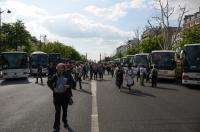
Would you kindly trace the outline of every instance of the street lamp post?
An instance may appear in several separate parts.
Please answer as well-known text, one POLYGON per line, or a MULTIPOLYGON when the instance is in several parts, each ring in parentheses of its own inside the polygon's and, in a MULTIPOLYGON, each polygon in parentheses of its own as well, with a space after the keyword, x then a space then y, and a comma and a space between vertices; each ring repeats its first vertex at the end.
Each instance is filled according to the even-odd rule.
POLYGON ((45 44, 47 35, 40 35, 40 46, 39 47, 41 51, 42 45, 42 39, 43 37, 43 41, 45 44))
POLYGON ((1 18, 1 14, 5 12, 6 11, 8 12, 6 13, 11 13, 11 11, 9 9, 5 10, 2 11, 0 7, 0 39, 1 37, 0 42, 0 52, 2 49, 2 36, 1 35, 2 31, 2 27, 1 18))

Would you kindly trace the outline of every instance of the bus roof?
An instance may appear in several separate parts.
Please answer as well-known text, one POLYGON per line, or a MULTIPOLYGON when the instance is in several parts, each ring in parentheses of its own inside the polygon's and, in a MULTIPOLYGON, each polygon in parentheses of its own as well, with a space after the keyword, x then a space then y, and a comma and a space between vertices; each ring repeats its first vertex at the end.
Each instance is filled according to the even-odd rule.
POLYGON ((119 61, 120 59, 121 58, 118 58, 114 59, 114 61, 119 61))
POLYGON ((6 52, 1 52, 1 54, 12 53, 17 53, 24 54, 28 54, 26 52, 22 52, 14 51, 10 51, 6 52))
POLYGON ((122 59, 126 59, 128 57, 121 57, 122 59))
POLYGON ((200 47, 200 43, 198 44, 189 44, 183 45, 186 47, 191 46, 195 46, 199 45, 200 47))
POLYGON ((61 53, 47 53, 50 55, 59 55, 57 54, 61 55, 61 53))
POLYGON ((132 57, 136 55, 134 55, 128 55, 125 57, 132 57))
POLYGON ((149 53, 138 53, 140 54, 135 54, 135 56, 138 55, 149 55, 149 53))
POLYGON ((37 54, 43 54, 47 55, 47 53, 40 51, 36 51, 34 52, 30 55, 37 54))
POLYGON ((171 50, 154 50, 156 51, 152 51, 152 53, 165 52, 175 53, 175 51, 171 50))

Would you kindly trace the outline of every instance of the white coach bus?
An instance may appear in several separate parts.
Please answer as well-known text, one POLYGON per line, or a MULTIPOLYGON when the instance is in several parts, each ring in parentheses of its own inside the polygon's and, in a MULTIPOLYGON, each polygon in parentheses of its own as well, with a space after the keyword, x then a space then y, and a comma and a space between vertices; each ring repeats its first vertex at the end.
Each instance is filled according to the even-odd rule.
POLYGON ((158 78, 169 79, 175 79, 177 78, 176 63, 177 58, 176 56, 176 52, 171 50, 155 50, 157 51, 152 51, 151 55, 150 56, 150 62, 152 67, 154 65, 158 70, 158 78))
POLYGON ((44 75, 48 73, 48 54, 44 52, 40 51, 36 51, 32 53, 30 57, 30 74, 32 75, 37 74, 37 69, 38 65, 42 66, 42 74, 44 74, 44 75))
POLYGON ((137 68, 139 64, 140 66, 143 65, 145 69, 148 68, 149 68, 149 54, 147 53, 138 53, 140 54, 135 54, 133 60, 132 64, 133 62, 133 66, 134 74, 137 74, 137 68))
POLYGON ((26 52, 3 52, 1 53, 2 69, 2 76, 4 79, 17 78, 27 78, 28 76, 29 71, 28 66, 28 57, 26 52))
POLYGON ((200 85, 200 44, 187 44, 189 45, 185 45, 181 53, 182 65, 182 71, 183 69, 182 76, 182 84, 189 84, 196 85, 200 85))

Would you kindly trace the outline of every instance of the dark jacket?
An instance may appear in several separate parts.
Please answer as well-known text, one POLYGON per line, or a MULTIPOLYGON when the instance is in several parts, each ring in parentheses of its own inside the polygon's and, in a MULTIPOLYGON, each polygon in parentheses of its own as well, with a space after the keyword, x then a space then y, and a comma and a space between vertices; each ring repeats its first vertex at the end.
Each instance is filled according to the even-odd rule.
MULTIPOLYGON (((66 86, 67 85, 69 85, 70 86, 64 94, 66 96, 71 97, 72 95, 72 89, 74 86, 74 80, 72 76, 69 72, 64 72, 64 74, 63 74, 65 78, 67 78, 66 86)), ((54 74, 52 78, 50 80, 49 79, 47 83, 49 87, 53 92, 53 96, 57 95, 55 94, 61 94, 59 93, 55 93, 54 88, 56 87, 56 83, 58 79, 58 74, 54 74)))

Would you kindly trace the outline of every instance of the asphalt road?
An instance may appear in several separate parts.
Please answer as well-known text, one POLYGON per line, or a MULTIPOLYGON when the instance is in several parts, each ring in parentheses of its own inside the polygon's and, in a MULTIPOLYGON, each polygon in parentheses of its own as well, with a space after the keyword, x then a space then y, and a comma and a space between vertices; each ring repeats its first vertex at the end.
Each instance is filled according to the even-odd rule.
MULTIPOLYGON (((98 126, 100 132, 200 132, 200 106, 199 102, 200 98, 200 89, 196 88, 193 89, 185 87, 170 81, 159 83, 157 88, 151 88, 148 82, 145 87, 140 87, 135 81, 135 86, 130 94, 125 86, 120 93, 115 85, 115 81, 110 76, 106 76, 103 81, 97 81, 97 92, 98 126)), ((34 83, 36 79, 30 78, 27 80, 20 80, 0 81, 0 132, 51 132, 54 120, 54 107, 52 101, 52 92, 46 85, 42 86, 34 83)), ((74 132, 91 132, 91 116, 93 107, 92 103, 93 97, 91 91, 91 84, 88 80, 83 82, 84 91, 78 90, 73 90, 73 98, 75 103, 71 106, 69 106, 68 116, 69 124, 74 132)), ((61 132, 67 132, 62 125, 61 128, 61 132)))

